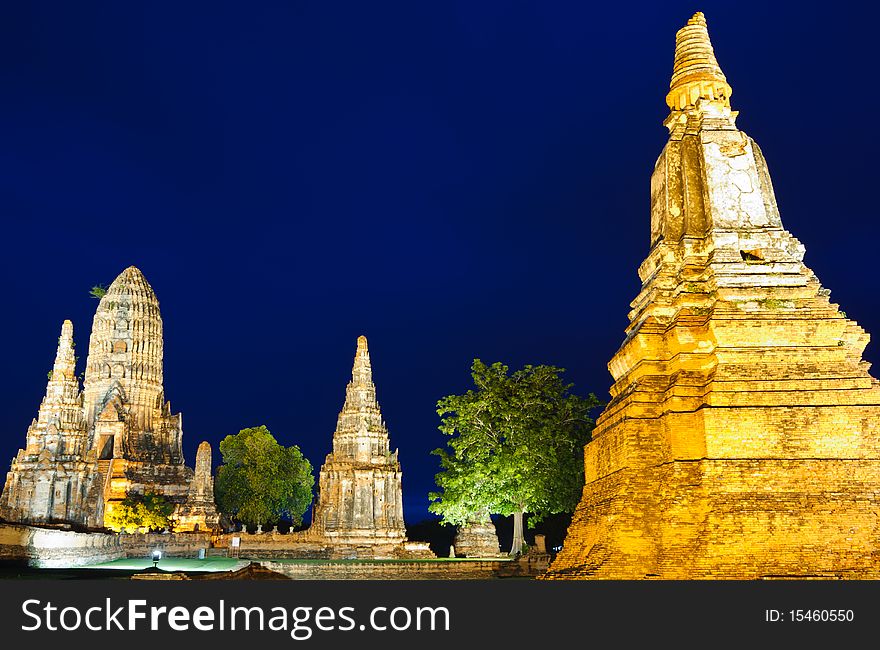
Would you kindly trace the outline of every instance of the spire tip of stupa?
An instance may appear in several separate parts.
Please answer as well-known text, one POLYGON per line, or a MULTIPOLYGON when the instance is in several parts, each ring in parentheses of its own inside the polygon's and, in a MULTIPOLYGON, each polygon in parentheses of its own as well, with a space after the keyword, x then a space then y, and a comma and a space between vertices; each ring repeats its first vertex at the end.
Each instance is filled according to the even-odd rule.
POLYGON ((667 104, 672 111, 688 111, 694 108, 700 100, 719 103, 727 108, 732 90, 717 61, 709 35, 705 15, 701 12, 696 12, 676 34, 676 42, 674 60, 669 92, 666 98, 667 104))

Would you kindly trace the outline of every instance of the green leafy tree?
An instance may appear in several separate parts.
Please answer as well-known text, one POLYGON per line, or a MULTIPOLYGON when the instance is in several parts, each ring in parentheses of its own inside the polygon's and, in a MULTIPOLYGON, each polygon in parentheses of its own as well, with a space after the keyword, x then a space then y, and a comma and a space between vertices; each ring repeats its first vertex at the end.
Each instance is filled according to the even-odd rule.
POLYGON ((304 514, 311 504, 314 479, 312 465, 302 454, 298 446, 286 447, 280 445, 265 426, 240 430, 238 434, 226 436, 219 444, 224 463, 218 468, 215 484, 216 503, 221 511, 247 525, 275 524, 281 517, 288 517, 295 526, 301 525, 304 514))
POLYGON ((438 401, 437 411, 441 418, 440 430, 450 437, 446 447, 432 452, 440 457, 441 470, 435 478, 439 491, 430 493, 430 511, 441 516, 445 524, 464 525, 488 513, 514 517, 514 532, 511 555, 517 555, 524 546, 523 521, 526 513, 531 527, 550 514, 573 511, 579 500, 584 482, 583 447, 589 440, 595 422, 588 416, 601 402, 592 394, 585 398, 571 393, 572 384, 565 384, 560 376, 564 369, 546 365, 528 366, 511 374, 507 365, 496 363, 488 366, 476 358, 471 366, 475 388, 462 395, 450 395, 438 401))
POLYGON ((94 286, 90 289, 89 294, 92 297, 100 300, 108 291, 108 287, 102 284, 99 284, 94 286))
POLYGON ((120 503, 113 505, 105 515, 104 525, 114 531, 121 532, 133 533, 143 529, 150 530, 173 530, 176 523, 173 517, 175 505, 164 496, 152 493, 140 494, 129 493, 120 503))

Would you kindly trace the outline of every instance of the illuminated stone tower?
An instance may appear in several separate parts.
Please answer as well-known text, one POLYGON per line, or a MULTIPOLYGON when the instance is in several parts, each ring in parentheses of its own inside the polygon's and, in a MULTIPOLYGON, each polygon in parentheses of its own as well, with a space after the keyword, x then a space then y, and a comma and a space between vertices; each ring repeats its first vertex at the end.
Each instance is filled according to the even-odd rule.
POLYGON ((182 464, 180 414, 172 415, 163 390, 163 349, 162 322, 155 293, 141 272, 136 267, 128 267, 116 278, 100 301, 93 321, 84 381, 84 403, 85 415, 92 437, 91 441, 101 459, 124 458, 130 461, 177 465, 182 464))
POLYGON ((182 505, 187 499, 193 471, 185 466, 182 450, 182 423, 180 414, 172 414, 170 404, 165 401, 163 386, 163 349, 162 322, 157 297, 141 271, 129 266, 113 281, 98 305, 93 321, 84 381, 83 406, 91 447, 95 452, 104 482, 105 512, 129 493, 159 493, 182 505))
POLYGON ((333 439, 333 450, 328 456, 320 472, 318 501, 314 509, 313 528, 328 537, 382 541, 405 540, 401 481, 402 475, 396 451, 390 452, 388 434, 377 402, 366 338, 362 336, 358 338, 351 380, 347 386, 345 403, 339 415, 333 439))
POLYGON ((861 356, 870 337, 829 300, 829 292, 803 263, 804 247, 782 226, 767 167, 758 145, 734 125, 737 113, 730 108, 731 90, 715 58, 703 15, 698 13, 677 33, 673 75, 667 97, 669 140, 656 164, 651 181, 651 250, 639 270, 643 290, 633 302, 625 340, 608 365, 614 380, 610 400, 585 450, 586 485, 563 548, 547 578, 737 578, 834 576, 851 578, 880 577, 878 510, 880 506, 880 388, 861 356))
POLYGON ((178 523, 175 530, 193 530, 197 531, 219 527, 219 515, 215 506, 212 472, 212 453, 211 446, 206 440, 199 444, 197 452, 194 476, 190 484, 189 491, 186 502, 179 507, 176 513, 178 523))
POLYGON ((8 473, 0 504, 0 516, 7 520, 28 523, 67 524, 93 527, 100 519, 100 502, 97 511, 87 506, 90 498, 100 501, 100 486, 94 464, 85 459, 88 443, 82 408, 82 396, 75 370, 75 358, 72 322, 66 319, 61 330, 55 360, 38 414, 28 429, 25 448, 19 450, 8 473))

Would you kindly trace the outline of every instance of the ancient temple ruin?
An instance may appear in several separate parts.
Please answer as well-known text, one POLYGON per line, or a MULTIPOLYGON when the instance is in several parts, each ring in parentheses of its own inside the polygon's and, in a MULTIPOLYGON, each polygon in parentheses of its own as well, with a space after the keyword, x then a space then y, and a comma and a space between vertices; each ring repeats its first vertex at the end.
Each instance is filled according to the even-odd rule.
POLYGON ((869 335, 829 300, 829 292, 803 263, 805 248, 781 224, 767 166, 758 145, 734 125, 738 113, 730 108, 731 88, 716 61, 703 14, 697 13, 677 34, 673 73, 667 100, 669 140, 656 164, 651 181, 651 249, 639 272, 644 286, 633 304, 625 340, 608 365, 615 380, 611 399, 585 449, 585 488, 562 550, 551 567, 547 578, 722 578, 813 577, 877 578, 880 493, 880 387, 862 357, 869 335))
POLYGON ((344 404, 338 416, 332 449, 320 471, 318 497, 312 513, 312 523, 307 530, 284 534, 278 532, 251 534, 241 531, 222 536, 217 543, 231 546, 236 552, 253 557, 350 559, 414 559, 435 557, 426 542, 409 541, 406 536, 402 494, 402 473, 396 450, 391 450, 388 433, 377 399, 367 341, 362 335, 358 338, 351 379, 347 386, 344 404))
POLYGON ((177 521, 176 530, 187 530, 198 531, 208 529, 216 529, 219 525, 219 516, 215 506, 212 470, 212 452, 210 443, 202 441, 197 450, 194 475, 190 483, 186 501, 179 505, 175 514, 177 521))
POLYGON ((66 319, 62 326, 54 364, 49 376, 46 392, 36 417, 28 428, 25 447, 21 449, 13 460, 0 501, 0 517, 8 521, 31 523, 74 523, 90 527, 98 526, 102 520, 102 482, 89 443, 82 406, 82 396, 76 372, 72 322, 66 319))
POLYGON ((494 558, 502 555, 495 526, 488 514, 482 518, 459 527, 454 538, 453 548, 456 557, 479 558, 494 558))
POLYGON ((64 322, 55 363, 39 415, 29 429, 26 447, 14 458, 0 502, 0 517, 10 522, 68 524, 92 528, 102 526, 104 515, 130 493, 154 493, 164 495, 180 507, 186 506, 186 517, 180 529, 213 528, 218 522, 210 476, 210 448, 199 452, 204 460, 194 482, 194 472, 183 463, 181 415, 173 413, 164 397, 162 324, 157 297, 141 272, 130 266, 115 279, 100 301, 94 317, 82 392, 75 371, 71 321, 64 322))
POLYGON ((377 400, 366 336, 358 338, 351 379, 346 388, 346 396, 333 437, 333 448, 320 471, 318 500, 314 509, 312 527, 328 538, 388 542, 402 541, 406 539, 402 498, 402 474, 396 450, 391 452, 388 434, 377 400))

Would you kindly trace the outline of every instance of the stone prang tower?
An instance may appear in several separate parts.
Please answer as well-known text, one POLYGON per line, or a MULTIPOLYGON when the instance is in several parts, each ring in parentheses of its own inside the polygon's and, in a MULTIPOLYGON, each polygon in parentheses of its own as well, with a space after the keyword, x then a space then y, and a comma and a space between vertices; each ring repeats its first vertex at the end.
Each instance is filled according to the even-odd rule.
POLYGON ((91 444, 98 449, 99 459, 122 458, 133 463, 144 462, 156 465, 182 466, 181 435, 181 419, 179 414, 171 414, 170 405, 165 401, 163 385, 163 340, 162 321, 156 296, 143 274, 136 267, 128 267, 116 278, 100 301, 93 322, 86 365, 84 388, 84 405, 85 417, 90 426, 91 444))
POLYGON ((401 481, 402 475, 396 451, 390 451, 388 434, 377 401, 366 337, 362 336, 358 338, 351 380, 347 386, 345 400, 333 438, 333 450, 327 457, 319 475, 319 498, 314 510, 313 529, 329 538, 358 539, 395 542, 405 540, 401 481))
POLYGON ((82 406, 82 396, 75 370, 75 357, 72 322, 66 319, 62 326, 54 364, 50 373, 45 395, 36 418, 28 428, 26 445, 13 460, 0 501, 0 516, 7 521, 34 523, 66 522, 89 526, 100 525, 103 509, 101 494, 102 485, 93 456, 88 454, 89 446, 82 406))
POLYGON ((138 268, 128 267, 116 278, 100 301, 93 322, 86 365, 83 396, 84 410, 91 446, 95 451, 102 476, 109 477, 104 499, 110 508, 130 492, 158 492, 179 502, 185 501, 193 472, 185 466, 181 447, 182 429, 181 415, 171 413, 170 404, 165 400, 163 385, 163 346, 162 323, 157 296, 138 268))
POLYGON ((803 262, 805 248, 782 226, 766 162, 757 144, 735 126, 737 114, 730 106, 731 88, 717 63, 702 13, 697 13, 677 34, 672 80, 667 98, 669 139, 655 166, 651 181, 651 249, 639 270, 643 290, 632 303, 626 338, 608 365, 615 381, 610 400, 585 448, 585 487, 562 550, 546 578, 667 579, 797 577, 880 578, 880 495, 880 384, 870 376, 862 354, 870 337, 829 299, 829 292, 803 262))

